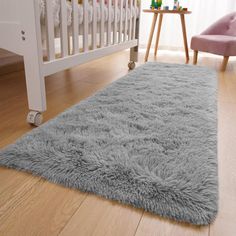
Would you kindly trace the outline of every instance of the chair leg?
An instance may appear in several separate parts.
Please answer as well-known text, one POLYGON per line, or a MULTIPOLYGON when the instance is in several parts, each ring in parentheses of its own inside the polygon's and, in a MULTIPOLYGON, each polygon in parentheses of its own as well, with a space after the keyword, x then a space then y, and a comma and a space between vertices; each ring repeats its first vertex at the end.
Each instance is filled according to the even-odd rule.
POLYGON ((193 64, 196 65, 197 64, 198 56, 198 51, 194 51, 193 64))
POLYGON ((226 69, 228 63, 229 57, 230 56, 224 56, 224 57, 221 67, 221 71, 223 71, 223 73, 226 69))

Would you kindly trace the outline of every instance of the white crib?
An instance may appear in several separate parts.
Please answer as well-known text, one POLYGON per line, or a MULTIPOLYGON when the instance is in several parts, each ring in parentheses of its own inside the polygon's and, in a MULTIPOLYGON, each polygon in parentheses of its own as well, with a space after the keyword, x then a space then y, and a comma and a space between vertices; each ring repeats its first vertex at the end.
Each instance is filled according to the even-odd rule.
POLYGON ((57 72, 113 53, 122 50, 130 48, 130 61, 128 65, 130 69, 134 69, 137 59, 139 31, 140 7, 138 0, 97 0, 83 0, 82 6, 78 4, 78 0, 72 0, 69 2, 66 0, 0 0, 0 47, 23 56, 24 58, 27 89, 28 103, 30 112, 26 117, 28 122, 37 126, 42 123, 42 112, 46 111, 45 77, 57 72))

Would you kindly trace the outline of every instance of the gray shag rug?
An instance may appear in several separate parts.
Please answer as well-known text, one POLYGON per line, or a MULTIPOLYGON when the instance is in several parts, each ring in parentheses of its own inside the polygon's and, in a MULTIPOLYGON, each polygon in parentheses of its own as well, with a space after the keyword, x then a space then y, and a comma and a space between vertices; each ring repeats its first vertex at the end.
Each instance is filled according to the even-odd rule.
POLYGON ((206 68, 196 66, 158 63, 147 63, 112 84, 98 93, 74 106, 48 122, 25 135, 15 143, 0 151, 0 164, 7 167, 26 171, 71 188, 77 188, 83 191, 90 192, 112 199, 141 208, 165 217, 198 225, 206 225, 213 221, 217 213, 218 191, 217 162, 217 82, 216 73, 206 68))

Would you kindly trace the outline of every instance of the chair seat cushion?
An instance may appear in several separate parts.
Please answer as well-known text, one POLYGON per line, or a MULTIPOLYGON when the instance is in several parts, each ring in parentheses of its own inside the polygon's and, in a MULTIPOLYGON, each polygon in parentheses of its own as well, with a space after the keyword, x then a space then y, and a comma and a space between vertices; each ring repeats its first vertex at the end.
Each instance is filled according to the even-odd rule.
POLYGON ((222 35, 197 35, 192 38, 191 45, 191 49, 198 51, 208 52, 211 53, 226 56, 236 56, 236 37, 232 36, 222 35))

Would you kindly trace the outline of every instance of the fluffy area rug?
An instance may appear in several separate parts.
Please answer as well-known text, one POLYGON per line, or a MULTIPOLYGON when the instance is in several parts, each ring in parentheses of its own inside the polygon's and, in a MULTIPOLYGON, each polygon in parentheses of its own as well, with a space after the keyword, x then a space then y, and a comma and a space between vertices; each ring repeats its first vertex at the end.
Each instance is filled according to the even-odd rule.
POLYGON ((30 132, 11 145, 0 151, 0 164, 7 167, 26 171, 71 188, 76 188, 138 207, 165 217, 198 225, 206 225, 213 221, 217 212, 218 192, 217 159, 217 84, 216 73, 206 68, 196 66, 155 63, 147 63, 112 84, 103 90, 67 110, 55 118, 30 132))

